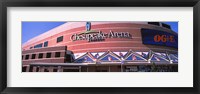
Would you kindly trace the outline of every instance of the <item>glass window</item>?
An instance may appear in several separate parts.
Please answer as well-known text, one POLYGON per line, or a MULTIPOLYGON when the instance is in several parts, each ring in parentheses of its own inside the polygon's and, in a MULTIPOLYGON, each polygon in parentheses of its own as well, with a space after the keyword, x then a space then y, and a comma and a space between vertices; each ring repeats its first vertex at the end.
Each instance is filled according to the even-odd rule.
POLYGON ((23 61, 23 57, 24 57, 22 54, 22 59, 23 61))
POLYGON ((60 52, 56 52, 55 55, 55 57, 60 57, 60 52))
POLYGON ((29 55, 26 55, 25 58, 25 60, 29 59, 29 55))
POLYGON ((43 58, 43 53, 39 53, 38 59, 39 58, 43 58))
POLYGON ((40 67, 36 67, 36 72, 39 72, 40 67))
POLYGON ((34 48, 41 48, 43 44, 44 43, 40 43, 40 44, 34 46, 34 48))
POLYGON ((46 56, 46 58, 51 58, 51 53, 47 53, 46 56))
POLYGON ((22 68, 22 72, 26 72, 26 68, 28 67, 24 66, 22 68))
POLYGON ((60 42, 64 41, 63 40, 63 36, 61 36, 57 38, 57 43, 60 42))
POLYGON ((35 59, 36 54, 32 54, 32 55, 31 59, 35 59))
POLYGON ((45 72, 49 72, 49 70, 45 68, 44 71, 45 72))
POLYGON ((44 43, 44 47, 48 47, 48 41, 47 41, 45 42, 44 43))
POLYGON ((57 69, 53 69, 53 72, 57 72, 57 69))
POLYGON ((67 54, 65 57, 67 62, 71 62, 71 55, 67 54))

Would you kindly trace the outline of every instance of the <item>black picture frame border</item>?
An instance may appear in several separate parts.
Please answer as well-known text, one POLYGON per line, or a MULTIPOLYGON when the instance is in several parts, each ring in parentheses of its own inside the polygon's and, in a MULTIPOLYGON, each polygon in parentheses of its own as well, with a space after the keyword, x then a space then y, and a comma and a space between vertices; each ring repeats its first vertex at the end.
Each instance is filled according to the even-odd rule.
POLYGON ((169 94, 167 93, 174 94, 198 94, 200 89, 199 85, 200 81, 199 79, 200 73, 198 68, 200 68, 198 63, 200 59, 198 59, 198 53, 200 53, 198 49, 200 43, 198 43, 200 39, 198 36, 199 36, 200 24, 200 0, 103 0, 99 1, 89 0, 4 0, 0 1, 0 29, 1 27, 0 34, 0 92, 3 94, 24 94, 31 93, 29 94, 40 93, 44 93, 51 94, 49 93, 55 94, 53 93, 66 94, 66 93, 73 94, 78 94, 87 93, 91 94, 96 93, 111 93, 130 94, 134 93, 145 94, 169 94), (131 88, 129 87, 116 87, 118 88, 110 87, 75 87, 77 88, 70 87, 66 88, 52 87, 39 87, 35 88, 27 87, 7 87, 7 7, 193 7, 193 41, 194 56, 193 59, 194 60, 193 67, 194 69, 193 74, 194 72, 193 81, 194 87, 169 87, 171 88, 163 87, 142 87, 144 88, 136 87, 131 88))

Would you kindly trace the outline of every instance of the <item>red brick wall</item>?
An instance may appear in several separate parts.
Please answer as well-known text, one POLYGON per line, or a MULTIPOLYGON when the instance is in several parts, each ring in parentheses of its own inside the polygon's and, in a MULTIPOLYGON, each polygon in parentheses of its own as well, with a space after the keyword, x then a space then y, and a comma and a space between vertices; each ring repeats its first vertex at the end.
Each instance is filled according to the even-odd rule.
POLYGON ((23 51, 22 52, 23 57, 24 57, 22 61, 23 63, 23 65, 29 65, 31 63, 64 63, 65 61, 66 48, 65 46, 61 46, 59 47, 50 47, 44 48, 34 49, 23 51), (55 57, 55 53, 58 52, 60 52, 60 57, 55 57), (50 58, 46 58, 46 54, 48 53, 51 53, 51 57, 50 58), (43 53, 43 58, 38 58, 39 54, 39 53, 43 53), (35 59, 31 59, 32 55, 32 54, 36 54, 35 59), (26 60, 25 58, 27 54, 28 56, 29 54, 29 59, 26 60))

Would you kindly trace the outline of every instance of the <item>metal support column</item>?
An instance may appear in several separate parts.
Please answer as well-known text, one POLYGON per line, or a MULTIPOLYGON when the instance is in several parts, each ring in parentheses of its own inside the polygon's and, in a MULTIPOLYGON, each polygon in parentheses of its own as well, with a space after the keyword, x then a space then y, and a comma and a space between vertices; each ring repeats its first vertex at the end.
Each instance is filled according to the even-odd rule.
POLYGON ((87 67, 87 73, 88 71, 88 65, 87 67))
POLYGON ((121 72, 123 72, 122 62, 121 65, 121 72))
POLYGON ((81 66, 79 66, 79 72, 81 72, 81 66))
POLYGON ((110 73, 110 66, 108 66, 109 70, 110 73))

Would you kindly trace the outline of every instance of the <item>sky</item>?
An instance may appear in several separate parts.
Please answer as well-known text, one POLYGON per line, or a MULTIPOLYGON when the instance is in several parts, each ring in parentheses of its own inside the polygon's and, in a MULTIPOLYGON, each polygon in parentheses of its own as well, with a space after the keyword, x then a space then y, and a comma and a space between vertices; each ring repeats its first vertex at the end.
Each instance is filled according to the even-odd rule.
MULTIPOLYGON (((22 43, 24 43, 30 39, 37 36, 50 30, 67 22, 22 22, 22 43)), ((178 33, 178 22, 163 22, 171 26, 172 30, 178 33)))
POLYGON ((24 43, 30 39, 45 32, 50 30, 65 23, 66 22, 22 22, 22 43, 24 43))
POLYGON ((172 30, 178 33, 178 22, 163 22, 166 24, 170 25, 172 30))

